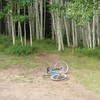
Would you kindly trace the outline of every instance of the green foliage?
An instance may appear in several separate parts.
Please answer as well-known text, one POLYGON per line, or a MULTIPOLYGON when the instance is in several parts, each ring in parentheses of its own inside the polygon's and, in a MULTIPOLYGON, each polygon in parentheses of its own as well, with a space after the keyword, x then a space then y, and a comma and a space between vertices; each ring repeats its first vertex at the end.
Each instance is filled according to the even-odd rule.
POLYGON ((17 16, 13 16, 13 21, 15 22, 19 22, 17 21, 21 22, 25 22, 30 21, 28 20, 32 18, 26 15, 25 16, 21 15, 15 15, 17 16))
MULTIPOLYGON (((55 45, 56 45, 55 41, 51 40, 47 39, 49 40, 33 40, 33 47, 29 46, 21 46, 20 40, 16 38, 16 44, 14 47, 12 44, 12 38, 4 35, 0 35, 0 52, 3 52, 8 54, 23 55, 27 55, 40 53, 46 51, 50 52, 55 51, 57 51, 57 49, 55 45)), ((28 40, 27 42, 29 42, 28 40)))
POLYGON ((11 45, 12 45, 12 38, 8 36, 0 35, 0 51, 3 51, 11 45))
POLYGON ((52 3, 54 4, 49 4, 48 6, 49 10, 53 13, 56 13, 56 17, 57 17, 65 16, 65 6, 62 5, 58 3, 52 3))
POLYGON ((37 48, 38 48, 39 53, 40 52, 45 51, 53 51, 57 50, 55 41, 47 39, 48 40, 34 40, 33 42, 33 46, 37 48))
POLYGON ((14 54, 20 56, 28 55, 33 54, 35 54, 47 51, 49 51, 47 52, 51 51, 49 52, 57 50, 55 46, 55 41, 49 40, 34 40, 33 42, 33 46, 32 47, 30 46, 21 46, 21 45, 18 41, 17 44, 15 46, 11 46, 7 49, 6 50, 7 53, 10 54, 14 54))
POLYGON ((100 58, 100 48, 93 49, 89 48, 90 49, 82 48, 79 48, 75 49, 75 51, 84 55, 91 57, 95 57, 100 58))
POLYGON ((20 56, 23 56, 32 54, 36 53, 36 48, 29 46, 25 46, 17 45, 13 45, 15 46, 11 46, 5 51, 9 54, 12 54, 20 56))
POLYGON ((29 5, 34 1, 31 0, 17 0, 17 3, 20 8, 22 8, 29 5))
POLYGON ((2 12, 0 12, 0 19, 4 18, 5 14, 2 12))
POLYGON ((77 2, 71 3, 70 3, 66 9, 66 16, 68 16, 70 18, 74 19, 77 23, 79 25, 83 25, 84 24, 89 20, 90 20, 93 15, 93 4, 89 2, 85 2, 84 0, 79 0, 81 1, 78 0, 74 0, 77 2))
POLYGON ((33 1, 31 0, 5 0, 8 4, 9 5, 11 6, 18 5, 18 7, 22 8, 28 5, 33 1))
POLYGON ((54 13, 56 13, 56 15, 60 17, 61 16, 65 16, 72 19, 76 21, 79 26, 80 26, 84 25, 87 21, 91 20, 92 16, 93 18, 94 12, 94 11, 98 11, 96 13, 100 14, 99 11, 100 13, 100 8, 99 10, 100 7, 98 1, 99 0, 95 0, 95 2, 92 0, 64 0, 64 2, 68 2, 63 5, 58 3, 54 3, 49 5, 49 9, 54 13))
POLYGON ((9 16, 10 18, 12 16, 13 17, 13 21, 16 22, 21 21, 19 22, 24 22, 29 20, 30 18, 31 20, 31 16, 25 15, 26 16, 22 15, 19 15, 17 11, 17 10, 24 9, 22 8, 26 7, 32 3, 35 3, 31 0, 4 0, 6 1, 6 5, 4 7, 3 5, 2 12, 0 12, 0 18, 7 17, 9 16))
POLYGON ((53 3, 55 4, 51 4, 47 6, 52 10, 56 10, 57 9, 61 10, 64 9, 64 6, 59 4, 60 3, 53 3))

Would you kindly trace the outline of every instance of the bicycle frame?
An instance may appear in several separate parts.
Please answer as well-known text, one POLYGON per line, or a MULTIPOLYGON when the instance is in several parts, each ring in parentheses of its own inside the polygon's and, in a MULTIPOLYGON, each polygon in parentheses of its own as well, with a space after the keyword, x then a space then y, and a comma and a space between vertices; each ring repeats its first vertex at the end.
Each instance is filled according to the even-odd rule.
POLYGON ((50 69, 49 68, 48 73, 54 76, 55 75, 59 75, 60 73, 52 70, 50 69))
POLYGON ((51 76, 51 79, 57 81, 63 80, 68 76, 66 74, 59 72, 53 70, 55 69, 50 69, 48 66, 47 70, 47 74, 48 72, 51 76))

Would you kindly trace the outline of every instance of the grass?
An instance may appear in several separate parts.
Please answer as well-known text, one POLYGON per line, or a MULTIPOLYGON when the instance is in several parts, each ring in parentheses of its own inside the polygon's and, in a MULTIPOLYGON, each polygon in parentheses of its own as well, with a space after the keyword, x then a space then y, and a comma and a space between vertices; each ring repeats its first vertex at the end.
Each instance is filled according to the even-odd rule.
POLYGON ((95 57, 99 59, 100 59, 100 48, 94 48, 96 49, 88 48, 77 48, 76 47, 75 52, 77 52, 81 54, 85 55, 89 57, 95 57))
POLYGON ((37 51, 32 53, 32 54, 28 56, 29 55, 24 56, 8 55, 5 54, 5 50, 6 50, 12 46, 12 41, 10 37, 8 38, 4 36, 0 36, 0 68, 8 68, 12 66, 12 67, 17 64, 24 65, 24 67, 28 68, 32 68, 40 66, 42 66, 43 63, 40 62, 33 57, 34 55, 38 55, 43 52, 51 52, 56 53, 62 56, 62 60, 63 59, 68 62, 72 75, 79 79, 80 83, 82 84, 89 89, 94 91, 100 94, 100 49, 94 49, 78 48, 74 49, 68 48, 64 48, 66 49, 62 52, 58 52, 57 50, 55 41, 49 40, 33 40, 33 48, 36 48, 37 51))
POLYGON ((100 71, 96 71, 86 70, 77 70, 75 71, 74 69, 74 72, 72 72, 73 75, 78 78, 81 84, 82 84, 87 88, 98 93, 99 95, 100 93, 100 71))
POLYGON ((96 57, 92 57, 84 55, 78 52, 76 52, 70 49, 66 49, 66 51, 60 53, 60 55, 63 57, 61 58, 68 62, 69 66, 70 66, 71 74, 77 78, 77 80, 78 78, 81 84, 82 84, 87 88, 100 94, 100 61, 97 56, 97 59, 96 57))
POLYGON ((12 55, 14 56, 9 56, 11 55, 7 56, 2 54, 1 56, 0 54, 0 68, 6 68, 13 67, 18 64, 18 65, 22 66, 21 65, 23 66, 24 64, 24 67, 29 68, 34 68, 40 66, 42 66, 42 63, 40 62, 36 59, 35 59, 31 56, 24 56, 26 57, 20 56, 21 57, 16 56, 12 55))
POLYGON ((16 38, 16 45, 13 46, 12 44, 12 40, 11 37, 3 36, 5 35, 0 35, 0 52, 5 54, 6 52, 6 54, 15 55, 21 56, 32 55, 38 54, 46 51, 47 52, 52 52, 57 51, 56 45, 55 41, 49 39, 45 40, 46 39, 42 40, 33 40, 33 45, 31 48, 29 41, 27 41, 27 46, 22 46, 19 39, 16 38))

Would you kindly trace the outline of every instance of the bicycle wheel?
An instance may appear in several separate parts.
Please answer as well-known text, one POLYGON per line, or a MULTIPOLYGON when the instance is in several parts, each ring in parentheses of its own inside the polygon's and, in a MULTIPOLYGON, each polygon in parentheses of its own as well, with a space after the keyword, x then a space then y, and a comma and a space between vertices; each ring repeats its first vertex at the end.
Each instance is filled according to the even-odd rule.
POLYGON ((56 63, 54 67, 54 70, 61 73, 66 73, 64 74, 68 73, 69 67, 67 63, 63 61, 60 61, 56 63))
POLYGON ((67 78, 67 75, 65 74, 57 74, 59 75, 55 75, 51 76, 51 79, 55 81, 59 81, 63 80, 67 78))

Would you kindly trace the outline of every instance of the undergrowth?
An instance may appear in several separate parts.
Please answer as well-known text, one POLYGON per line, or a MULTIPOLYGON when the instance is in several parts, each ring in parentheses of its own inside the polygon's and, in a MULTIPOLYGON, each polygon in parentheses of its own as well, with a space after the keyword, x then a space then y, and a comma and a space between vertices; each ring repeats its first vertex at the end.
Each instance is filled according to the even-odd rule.
POLYGON ((16 44, 14 45, 13 46, 11 37, 6 36, 2 35, 0 35, 0 51, 1 53, 12 54, 20 56, 37 54, 39 53, 46 52, 50 52, 57 51, 57 49, 55 45, 56 45, 55 41, 49 40, 51 39, 43 40, 33 40, 33 45, 32 46, 28 45, 30 44, 28 40, 27 42, 27 46, 22 46, 19 39, 16 38, 16 44))
POLYGON ((36 48, 29 46, 25 46, 17 45, 13 45, 15 46, 10 46, 7 50, 6 48, 6 53, 10 54, 14 54, 20 56, 28 55, 33 54, 37 52, 36 48))
POLYGON ((100 58, 100 48, 94 48, 96 49, 88 48, 76 48, 75 51, 76 52, 84 55, 90 57, 95 57, 100 58))
MULTIPOLYGON (((55 52, 62 53, 63 57, 65 55, 71 54, 73 55, 77 55, 79 54, 91 57, 95 57, 100 58, 100 49, 98 48, 92 49, 88 48, 90 49, 86 48, 66 48, 65 46, 65 50, 63 52, 59 52, 57 51, 57 47, 55 41, 49 39, 39 40, 33 40, 33 44, 32 48, 30 45, 25 46, 21 46, 20 40, 17 38, 16 39, 16 44, 14 47, 12 44, 12 38, 8 36, 0 35, 0 52, 4 52, 5 54, 5 52, 9 54, 22 55, 27 55, 36 53, 47 52, 55 52)), ((27 44, 29 44, 29 41, 27 41, 27 44)))

